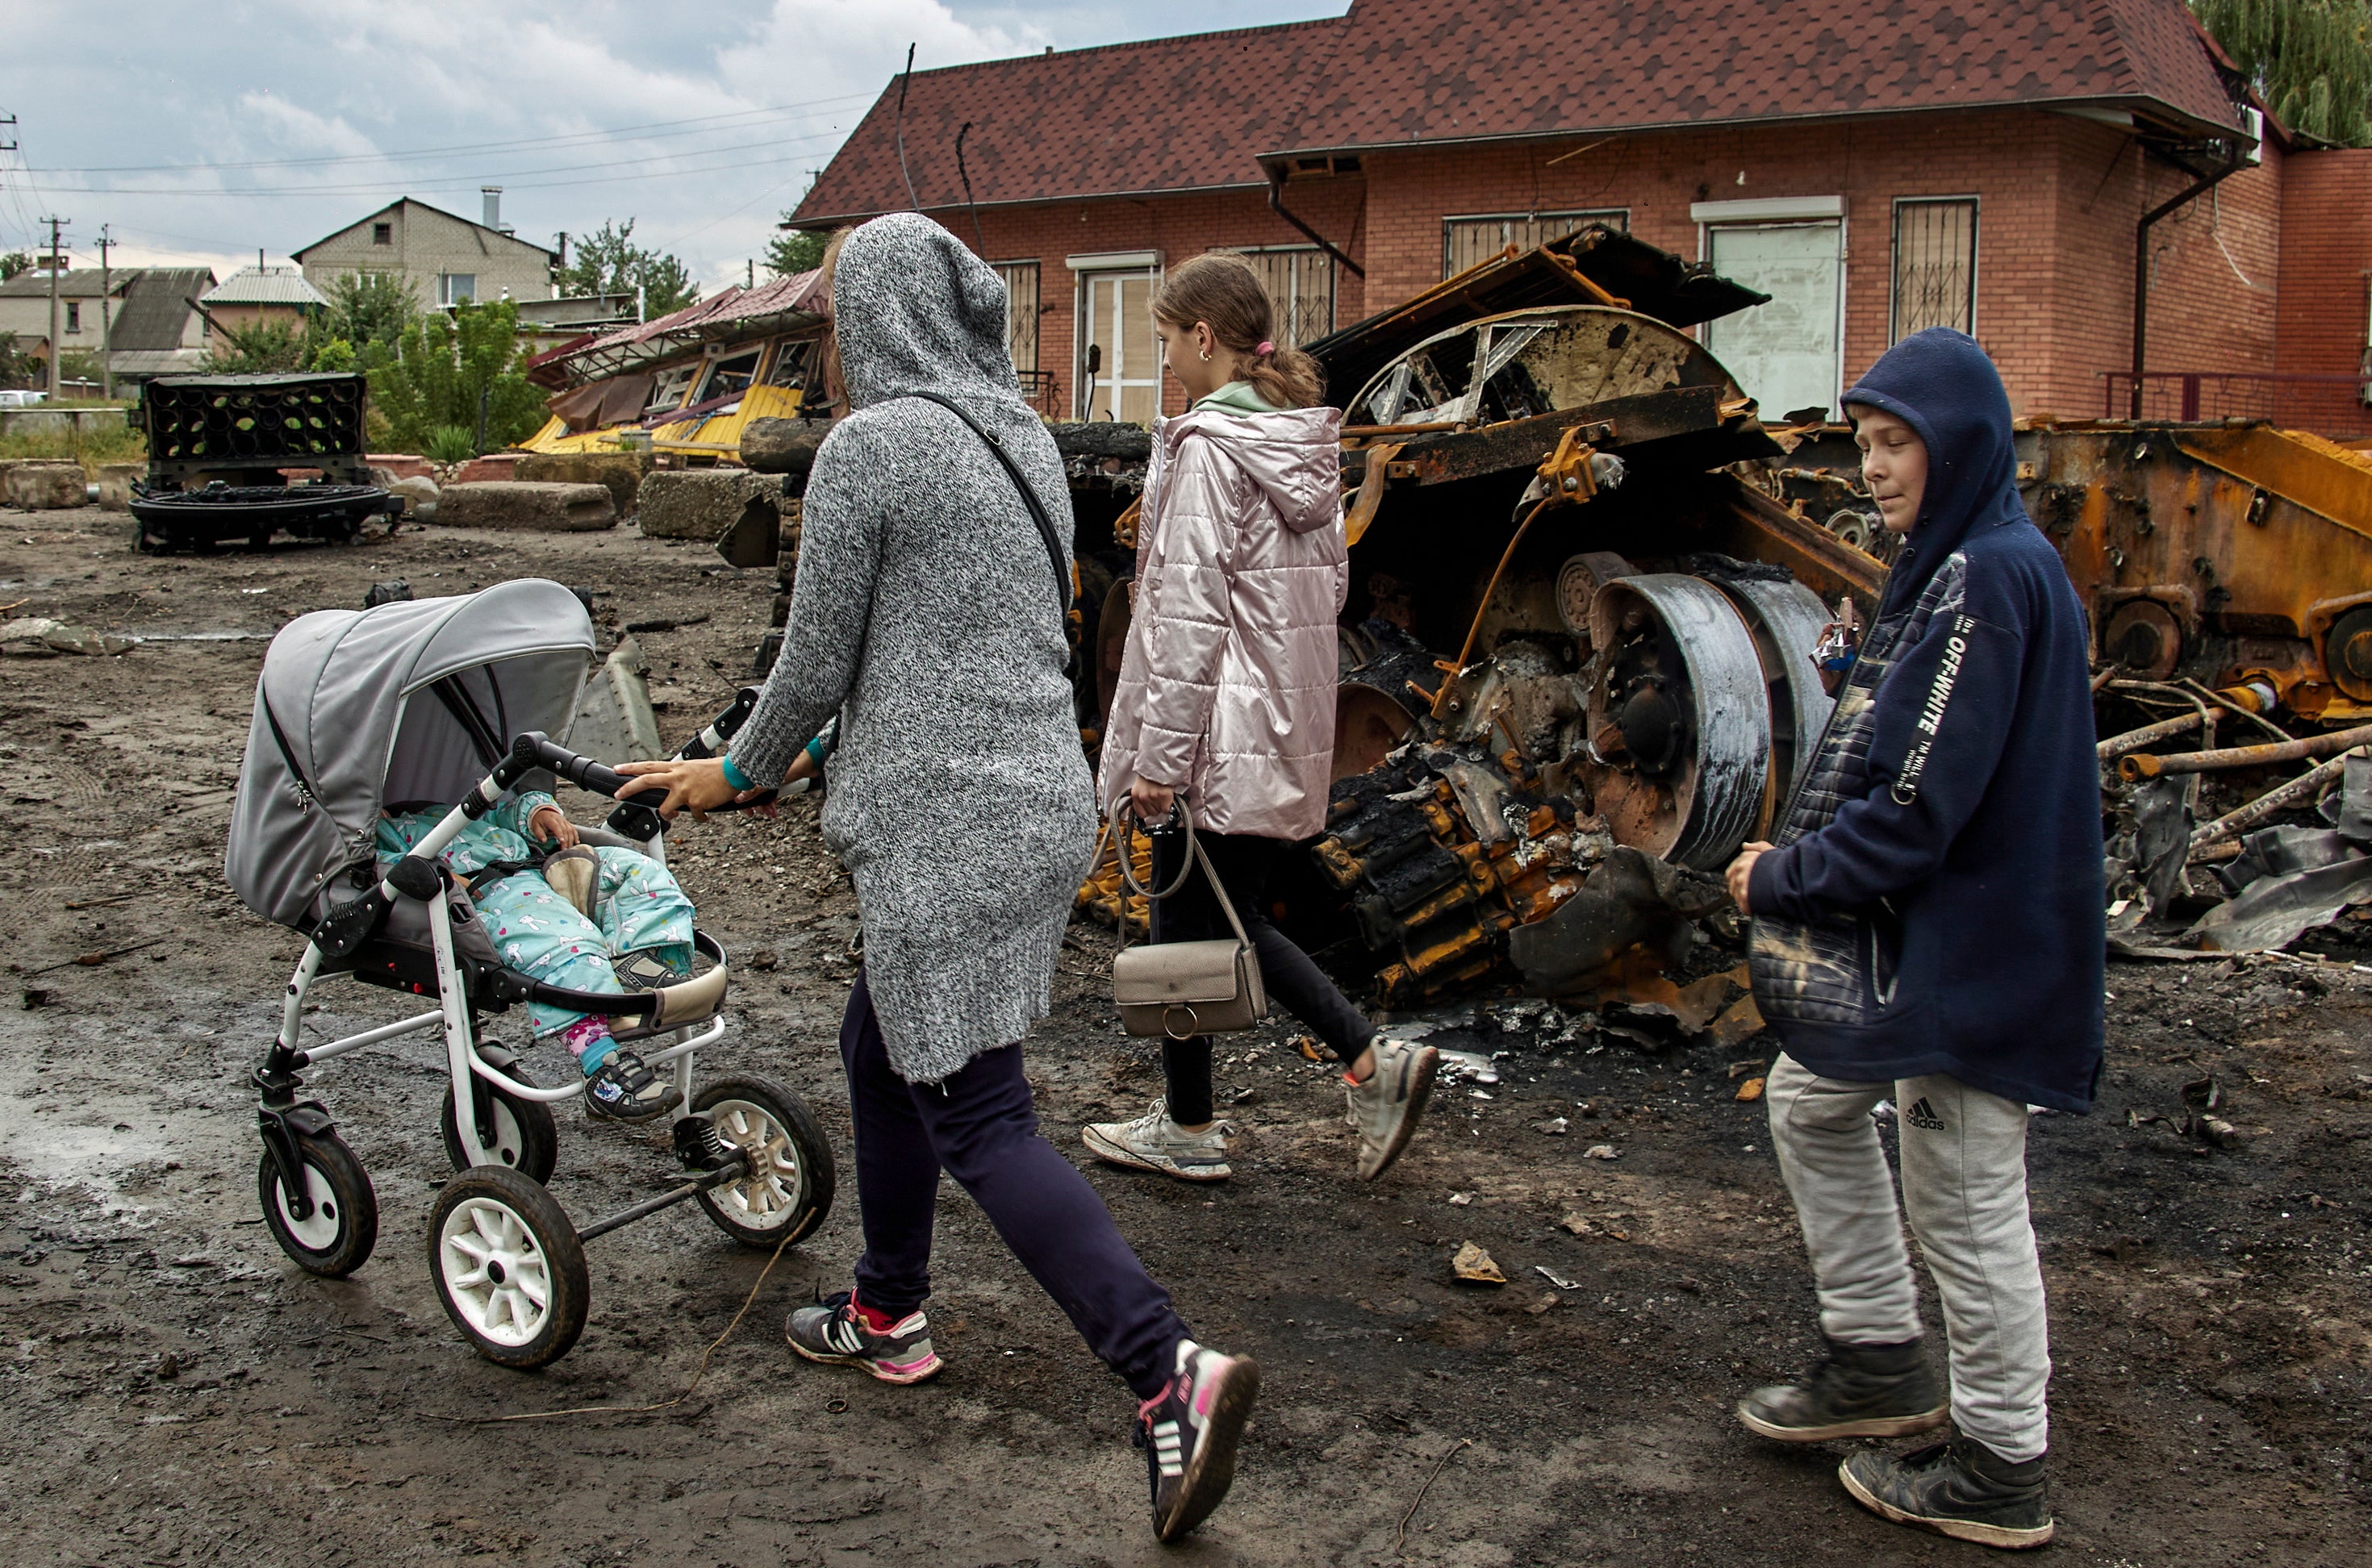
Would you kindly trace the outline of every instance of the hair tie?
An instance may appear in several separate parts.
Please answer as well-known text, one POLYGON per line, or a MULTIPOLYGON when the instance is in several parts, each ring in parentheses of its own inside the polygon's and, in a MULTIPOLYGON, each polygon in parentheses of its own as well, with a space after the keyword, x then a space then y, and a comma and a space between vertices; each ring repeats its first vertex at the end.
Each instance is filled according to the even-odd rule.
POLYGON ((1273 354, 1275 346, 1272 341, 1263 340, 1257 347, 1256 353, 1262 355, 1268 355, 1273 354))

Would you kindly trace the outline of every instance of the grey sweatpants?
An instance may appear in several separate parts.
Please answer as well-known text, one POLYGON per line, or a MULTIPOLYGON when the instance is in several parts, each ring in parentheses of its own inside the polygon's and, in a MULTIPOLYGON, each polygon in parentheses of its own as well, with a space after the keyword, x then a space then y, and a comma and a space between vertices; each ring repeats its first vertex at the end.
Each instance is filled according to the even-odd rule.
POLYGON ((2013 1462, 2034 1458, 2047 1448, 2046 1387, 2050 1371, 2044 1293, 2028 1206, 2025 1150, 2029 1114, 2022 1105, 1938 1074, 1887 1082, 1845 1082, 1820 1077, 1783 1053, 1769 1073, 1766 1093, 1770 1122, 1784 1178, 1795 1202, 1816 1279, 1822 1332, 1846 1343, 1900 1344, 1923 1335, 1893 1184, 1870 1111, 1891 1095, 1899 1122, 1903 1203, 1942 1302, 1948 1340, 1952 1418, 1960 1432, 2013 1462))

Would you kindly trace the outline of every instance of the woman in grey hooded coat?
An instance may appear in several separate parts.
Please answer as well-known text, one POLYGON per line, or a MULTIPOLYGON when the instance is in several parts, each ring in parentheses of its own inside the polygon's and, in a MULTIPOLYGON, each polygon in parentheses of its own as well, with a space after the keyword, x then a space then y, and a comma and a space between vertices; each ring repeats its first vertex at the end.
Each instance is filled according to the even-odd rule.
POLYGON ((706 810, 780 781, 801 749, 836 712, 842 723, 822 830, 855 880, 866 951, 842 1030, 865 1240, 853 1290, 793 1313, 786 1332, 797 1353, 909 1384, 938 1372, 924 1311, 938 1173, 953 1175, 1090 1344, 1141 1399, 1135 1438, 1148 1452, 1155 1529, 1166 1540, 1190 1530, 1225 1497, 1258 1368, 1197 1345, 1079 1172, 1040 1137, 1017 1041, 1047 1013, 1059 944, 1095 843, 1095 807, 1064 676, 1071 522, 1065 475, 1052 438, 1020 396, 1006 338, 1006 295, 999 276, 943 228, 917 214, 877 218, 842 237, 828 261, 833 329, 850 410, 820 447, 805 498, 800 560, 783 652, 757 706, 722 760, 639 765, 674 809, 706 810), (1007 473, 964 416, 1009 453, 1056 527, 1061 570, 1007 473))

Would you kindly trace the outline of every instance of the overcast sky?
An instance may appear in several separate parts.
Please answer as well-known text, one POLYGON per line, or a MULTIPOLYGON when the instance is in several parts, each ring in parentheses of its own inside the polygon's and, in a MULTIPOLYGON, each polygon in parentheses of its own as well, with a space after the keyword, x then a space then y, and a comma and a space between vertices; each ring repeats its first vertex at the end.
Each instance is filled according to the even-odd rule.
POLYGON ((33 249, 50 213, 72 219, 64 242, 75 265, 98 265, 95 238, 110 225, 117 264, 207 264, 224 276, 264 250, 273 262, 406 193, 475 219, 483 183, 504 185, 503 219, 539 244, 632 216, 637 240, 681 255, 707 291, 735 281, 899 66, 913 41, 917 70, 1032 52, 1343 14, 1349 0, 1197 0, 1190 6, 1109 0, 987 5, 977 0, 709 0, 701 6, 617 0, 6 0, 0 32, 11 67, 0 75, 0 138, 18 145, 0 157, 0 250, 33 249))

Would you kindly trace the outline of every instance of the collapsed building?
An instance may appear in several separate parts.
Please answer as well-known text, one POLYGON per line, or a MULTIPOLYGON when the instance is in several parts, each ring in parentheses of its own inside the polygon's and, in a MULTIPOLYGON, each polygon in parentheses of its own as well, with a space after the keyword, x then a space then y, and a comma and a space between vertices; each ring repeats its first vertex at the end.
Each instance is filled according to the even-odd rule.
POLYGON ((809 272, 751 287, 736 286, 655 319, 579 337, 539 354, 529 365, 530 379, 552 389, 549 420, 520 447, 538 453, 583 453, 641 446, 694 465, 738 461, 742 431, 754 420, 816 413, 809 389, 821 387, 820 347, 828 322, 829 304, 818 286, 820 272, 809 272))

